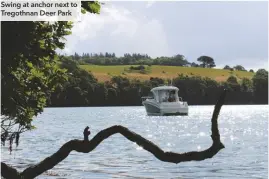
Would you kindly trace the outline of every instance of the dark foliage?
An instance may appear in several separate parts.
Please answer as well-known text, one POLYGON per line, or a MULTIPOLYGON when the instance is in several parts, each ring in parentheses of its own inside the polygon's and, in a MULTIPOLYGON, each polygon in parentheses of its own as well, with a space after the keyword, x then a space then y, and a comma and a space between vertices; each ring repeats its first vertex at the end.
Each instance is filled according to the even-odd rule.
POLYGON ((133 53, 133 54, 126 53, 123 57, 116 57, 115 53, 109 53, 105 52, 107 53, 92 54, 86 53, 82 53, 84 54, 80 55, 76 53, 74 55, 68 56, 69 59, 78 61, 80 64, 84 64, 105 65, 152 65, 156 65, 177 66, 192 66, 190 65, 198 66, 197 64, 188 62, 186 58, 182 55, 177 55, 170 57, 162 57, 152 58, 146 54, 133 53))
MULTIPOLYGON (((64 59, 62 62, 61 67, 66 67, 68 74, 68 81, 62 85, 64 90, 59 90, 54 92, 50 100, 51 102, 48 106, 117 106, 126 105, 130 106, 137 105, 141 105, 141 96, 147 96, 151 88, 165 84, 172 82, 169 80, 164 80, 160 78, 150 78, 150 80, 142 81, 138 80, 131 80, 125 77, 119 76, 114 76, 111 80, 104 83, 99 83, 92 74, 85 71, 76 66, 77 62, 76 61, 64 59)), ((213 104, 220 90, 227 88, 230 92, 227 98, 227 104, 267 104, 268 102, 265 94, 267 89, 268 81, 267 71, 259 70, 252 80, 244 78, 239 82, 235 76, 230 76, 226 82, 219 83, 213 79, 196 76, 188 76, 180 75, 172 80, 174 86, 179 87, 179 95, 191 105, 206 105, 213 104)), ((130 68, 134 69, 140 69, 144 66, 139 66, 130 68)))

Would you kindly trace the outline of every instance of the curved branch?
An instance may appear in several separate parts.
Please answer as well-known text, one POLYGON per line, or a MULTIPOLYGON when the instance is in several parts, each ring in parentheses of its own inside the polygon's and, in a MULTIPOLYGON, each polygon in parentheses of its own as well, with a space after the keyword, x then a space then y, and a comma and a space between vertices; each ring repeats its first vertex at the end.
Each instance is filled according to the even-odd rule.
MULTIPOLYGON (((212 125, 212 133, 211 137, 214 143, 208 149, 201 151, 194 151, 183 153, 166 152, 150 141, 144 138, 135 132, 131 131, 127 128, 118 125, 110 127, 101 131, 90 140, 87 139, 90 134, 87 126, 84 131, 84 140, 72 140, 66 143, 55 153, 49 157, 45 159, 39 163, 26 169, 20 173, 20 178, 25 178, 32 179, 46 171, 52 168, 63 160, 68 156, 71 151, 75 151, 83 153, 88 153, 95 149, 101 142, 109 137, 114 134, 119 133, 125 137, 129 140, 136 143, 152 154, 158 159, 165 162, 177 163, 189 161, 199 161, 211 158, 224 148, 224 145, 221 143, 217 120, 226 95, 226 91, 225 89, 215 106, 211 121, 212 125)), ((6 178, 15 178, 11 176, 3 176, 5 170, 14 171, 14 175, 12 176, 17 176, 18 172, 5 164, 1 162, 2 176, 6 178)))

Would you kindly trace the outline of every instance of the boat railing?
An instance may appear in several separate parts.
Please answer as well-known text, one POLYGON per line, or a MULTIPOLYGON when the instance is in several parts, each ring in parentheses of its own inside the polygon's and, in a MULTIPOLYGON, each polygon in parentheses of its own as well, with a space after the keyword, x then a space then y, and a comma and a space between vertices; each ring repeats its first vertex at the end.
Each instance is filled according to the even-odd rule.
POLYGON ((147 99, 154 99, 154 97, 150 96, 143 96, 145 97, 141 97, 142 101, 145 101, 147 99))
POLYGON ((158 87, 165 86, 167 86, 167 84, 159 84, 158 87))

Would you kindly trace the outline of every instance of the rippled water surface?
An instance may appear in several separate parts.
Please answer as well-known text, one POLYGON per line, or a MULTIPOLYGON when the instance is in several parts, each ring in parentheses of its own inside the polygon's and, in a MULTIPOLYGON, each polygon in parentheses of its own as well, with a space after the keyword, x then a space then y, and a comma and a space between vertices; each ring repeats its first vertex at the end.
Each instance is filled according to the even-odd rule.
MULTIPOLYGON (((60 178, 82 179, 91 178, 100 178, 104 179, 109 178, 234 178, 267 178, 267 156, 268 132, 267 128, 268 120, 268 106, 224 106, 219 117, 219 128, 222 140, 226 148, 222 150, 212 158, 198 162, 188 162, 176 164, 162 162, 158 160, 150 153, 145 151, 135 144, 129 141, 122 136, 117 134, 109 138, 99 145, 95 150, 88 154, 84 154, 73 152, 63 161, 52 169, 37 178, 49 178, 53 179, 60 178)), ((2 159, 20 170, 38 162, 57 151, 64 143, 72 139, 83 139, 83 129, 89 125, 93 136, 102 129, 119 124, 125 126, 152 141, 166 151, 181 152, 185 152, 193 150, 202 150, 208 148, 212 142, 210 137, 211 131, 211 125, 210 120, 214 106, 190 106, 189 112, 189 116, 150 117, 146 116, 144 108, 142 107, 100 107, 78 108, 47 108, 42 114, 38 116, 34 123, 38 129, 33 131, 24 133, 21 137, 21 141, 19 146, 10 156, 7 147, 2 147, 2 159)))

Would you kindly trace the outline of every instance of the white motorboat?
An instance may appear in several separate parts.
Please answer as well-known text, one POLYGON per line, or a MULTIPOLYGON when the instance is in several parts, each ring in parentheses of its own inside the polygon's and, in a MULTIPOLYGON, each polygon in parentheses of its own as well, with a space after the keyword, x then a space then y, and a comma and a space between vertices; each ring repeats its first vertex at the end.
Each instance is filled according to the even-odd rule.
POLYGON ((172 86, 161 86, 151 89, 149 96, 145 97, 142 97, 142 103, 145 107, 146 111, 149 116, 156 116, 175 115, 188 115, 188 103, 182 100, 182 98, 178 96, 178 91, 180 90, 176 87, 172 86))

